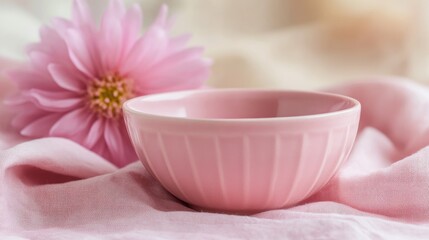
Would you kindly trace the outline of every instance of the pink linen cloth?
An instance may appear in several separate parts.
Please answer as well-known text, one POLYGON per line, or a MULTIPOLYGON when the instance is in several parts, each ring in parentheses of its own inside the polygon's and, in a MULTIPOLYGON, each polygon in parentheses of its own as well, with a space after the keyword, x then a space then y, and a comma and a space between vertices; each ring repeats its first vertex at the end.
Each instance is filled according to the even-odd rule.
MULTIPOLYGON (((429 91, 426 87, 406 81, 369 79, 369 81, 338 87, 332 91, 354 97, 362 103, 362 119, 360 131, 350 158, 335 178, 321 191, 300 205, 287 209, 273 210, 249 216, 196 212, 169 194, 149 175, 139 161, 121 169, 116 168, 97 155, 66 139, 52 138, 31 140, 20 138, 8 126, 8 115, 5 107, 0 107, 0 239, 201 239, 400 239, 429 239, 429 146, 429 91)), ((0 84, 0 98, 12 88, 4 79, 0 84)))

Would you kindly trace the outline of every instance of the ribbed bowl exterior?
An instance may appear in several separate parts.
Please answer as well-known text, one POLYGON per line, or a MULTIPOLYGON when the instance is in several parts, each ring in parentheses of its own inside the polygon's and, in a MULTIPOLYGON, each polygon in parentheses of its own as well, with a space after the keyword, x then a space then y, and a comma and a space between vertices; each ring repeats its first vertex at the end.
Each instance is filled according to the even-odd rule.
POLYGON ((254 121, 189 121, 185 119, 159 119, 125 112, 125 118, 132 141, 140 159, 148 171, 173 195, 199 209, 225 212, 248 213, 291 206, 308 197, 323 187, 333 176, 350 153, 357 131, 360 112, 360 107, 353 110, 318 118, 297 118, 254 121))

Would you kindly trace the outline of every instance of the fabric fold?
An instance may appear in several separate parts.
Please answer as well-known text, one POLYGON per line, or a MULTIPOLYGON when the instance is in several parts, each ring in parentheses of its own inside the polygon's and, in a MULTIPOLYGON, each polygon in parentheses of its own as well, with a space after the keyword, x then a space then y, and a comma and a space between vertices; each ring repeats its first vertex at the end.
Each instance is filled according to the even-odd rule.
MULTIPOLYGON (((144 168, 140 162, 133 163, 122 169, 118 169, 96 154, 69 140, 58 138, 50 138, 29 140, 0 151, 0 238, 14 236, 26 239, 155 239, 262 239, 428 239, 429 232, 429 135, 425 134, 428 126, 429 108, 429 92, 425 86, 401 80, 391 80, 371 79, 367 81, 341 86, 329 91, 353 96, 362 103, 362 124, 352 152, 348 160, 327 186, 313 196, 292 208, 273 210, 252 215, 234 215, 196 211, 167 192, 144 168)), ((7 136, 0 132, 0 138, 7 136)))

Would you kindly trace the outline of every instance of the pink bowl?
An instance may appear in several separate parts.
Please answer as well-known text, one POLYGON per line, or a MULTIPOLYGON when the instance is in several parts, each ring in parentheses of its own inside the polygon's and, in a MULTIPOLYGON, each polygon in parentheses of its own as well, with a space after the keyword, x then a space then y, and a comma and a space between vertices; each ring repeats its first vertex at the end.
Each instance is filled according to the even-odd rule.
POLYGON ((198 90, 158 94, 134 98, 124 103, 124 113, 128 131, 139 157, 147 170, 172 194, 195 207, 202 210, 241 213, 249 213, 291 206, 310 196, 324 186, 336 172, 351 150, 357 131, 360 113, 360 103, 349 97, 325 93, 272 90, 232 90, 198 90))

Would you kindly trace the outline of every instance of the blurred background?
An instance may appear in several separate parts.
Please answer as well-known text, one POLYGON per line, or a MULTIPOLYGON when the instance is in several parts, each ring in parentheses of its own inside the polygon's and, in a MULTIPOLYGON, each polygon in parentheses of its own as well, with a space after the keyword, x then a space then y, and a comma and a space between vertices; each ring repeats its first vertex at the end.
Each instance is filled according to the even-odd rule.
MULTIPOLYGON (((170 12, 177 17, 176 33, 189 32, 194 34, 193 43, 206 46, 206 55, 214 59, 213 72, 208 84, 214 87, 257 87, 303 89, 318 89, 358 79, 371 79, 370 76, 390 75, 406 77, 418 82, 429 82, 429 1, 422 0, 235 0, 127 0, 127 4, 138 3, 142 5, 146 23, 150 21, 156 14, 160 5, 165 1, 170 7, 170 12)), ((38 40, 38 28, 49 21, 52 16, 69 17, 71 10, 71 0, 0 0, 0 58, 23 62, 26 58, 24 49, 27 44, 38 40)), ((88 0, 96 14, 100 14, 106 5, 106 1, 88 0)))

